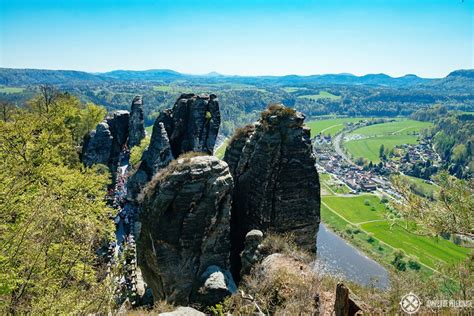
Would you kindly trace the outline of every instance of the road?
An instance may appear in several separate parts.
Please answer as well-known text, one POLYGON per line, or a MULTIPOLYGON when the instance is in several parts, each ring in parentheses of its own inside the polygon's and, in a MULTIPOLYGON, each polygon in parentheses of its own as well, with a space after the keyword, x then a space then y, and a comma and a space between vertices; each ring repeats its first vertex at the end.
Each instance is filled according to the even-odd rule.
POLYGON ((353 165, 357 165, 351 161, 346 155, 340 146, 341 140, 344 133, 340 133, 333 139, 334 147, 334 148, 337 154, 338 154, 345 160, 349 163, 353 165))

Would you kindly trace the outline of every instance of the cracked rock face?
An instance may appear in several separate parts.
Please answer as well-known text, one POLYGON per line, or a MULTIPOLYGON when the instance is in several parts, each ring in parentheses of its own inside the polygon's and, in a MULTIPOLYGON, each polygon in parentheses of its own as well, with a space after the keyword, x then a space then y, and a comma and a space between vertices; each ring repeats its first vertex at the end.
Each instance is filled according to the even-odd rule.
POLYGON ((145 186, 158 171, 168 165, 173 159, 171 152, 171 149, 166 131, 163 123, 157 120, 154 125, 152 134, 148 148, 143 153, 140 164, 136 172, 132 175, 127 183, 127 192, 128 196, 131 200, 135 200, 138 195, 145 186))
POLYGON ((141 140, 145 137, 144 118, 143 101, 141 96, 136 96, 132 102, 130 115, 129 122, 129 132, 128 147, 131 148, 140 144, 141 140))
POLYGON ((110 156, 112 147, 113 138, 108 125, 105 120, 97 125, 96 129, 90 132, 85 136, 84 140, 82 156, 82 161, 85 165, 90 167, 94 164, 103 164, 107 165, 109 161, 110 156))
POLYGON ((230 267, 230 214, 233 180, 226 163, 212 156, 199 156, 190 158, 180 158, 174 161, 166 168, 159 171, 146 187, 141 202, 142 210, 140 218, 142 224, 138 244, 139 264, 147 284, 151 287, 155 300, 163 299, 181 305, 196 302, 212 303, 233 291, 233 282, 228 271, 230 267))
MULTIPOLYGON (((272 231, 278 233, 284 233, 289 232, 294 234, 299 245, 314 252, 316 244, 316 237, 320 220, 320 193, 319 180, 315 165, 310 138, 310 130, 304 126, 304 115, 293 110, 280 105, 273 105, 263 112, 261 118, 258 123, 239 130, 230 142, 227 148, 224 159, 228 164, 233 176, 235 184, 232 213, 232 230, 233 252, 233 260, 239 260, 237 252, 242 250, 246 233, 253 229, 258 229, 263 232, 272 231)), ((234 277, 238 273, 238 269, 234 269, 234 277)))
POLYGON ((83 163, 87 166, 91 166, 95 164, 104 164, 112 167, 118 163, 118 157, 123 146, 127 143, 128 137, 129 115, 128 111, 117 111, 97 125, 96 129, 85 135, 81 158, 83 163))
POLYGON ((212 154, 220 125, 220 114, 217 96, 213 94, 209 95, 182 94, 177 100, 172 108, 161 112, 157 120, 163 123, 168 134, 172 150, 173 156, 177 157, 183 153, 192 151, 212 154))

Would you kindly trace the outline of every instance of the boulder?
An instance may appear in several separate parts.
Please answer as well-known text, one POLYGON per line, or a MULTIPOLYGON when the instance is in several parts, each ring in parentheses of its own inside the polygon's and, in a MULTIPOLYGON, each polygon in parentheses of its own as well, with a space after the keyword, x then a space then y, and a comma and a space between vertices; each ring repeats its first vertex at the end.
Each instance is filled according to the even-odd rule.
POLYGON ((175 310, 171 312, 166 312, 157 314, 160 316, 203 316, 207 315, 195 309, 190 307, 186 307, 180 306, 175 310))
POLYGON ((211 264, 201 276, 202 287, 198 290, 197 299, 198 302, 207 306, 212 306, 220 302, 224 297, 228 296, 237 292, 237 287, 235 284, 231 274, 228 270, 223 270, 219 267, 211 264))
POLYGON ((231 277, 223 271, 229 270, 230 242, 229 234, 230 224, 231 195, 233 187, 233 180, 226 163, 212 156, 194 156, 187 154, 174 161, 167 167, 159 171, 147 185, 143 191, 140 201, 142 208, 140 215, 141 228, 137 248, 138 262, 146 282, 152 290, 155 300, 166 300, 173 303, 183 305, 194 302, 199 302, 203 297, 199 289, 205 289, 213 302, 216 293, 225 294, 231 292, 232 286, 231 277), (220 275, 217 283, 208 281, 210 277, 214 278, 212 272, 207 278, 209 266, 217 266, 224 276, 224 283, 220 275))
POLYGON ((240 273, 242 275, 250 273, 252 267, 262 259, 262 256, 259 250, 261 244, 263 239, 263 233, 259 230, 252 230, 246 234, 245 239, 244 249, 241 254, 241 259, 242 267, 240 273))
MULTIPOLYGON (((235 182, 232 213, 232 235, 233 249, 232 262, 238 262, 240 253, 244 247, 245 234, 253 229, 258 229, 263 232, 272 231, 278 233, 292 233, 300 247, 315 252, 316 248, 316 237, 320 220, 320 190, 318 174, 316 169, 310 137, 310 130, 304 126, 304 115, 281 105, 272 105, 266 111, 262 112, 261 119, 256 123, 239 130, 229 142, 224 159, 228 164, 235 182)), ((233 267, 234 278, 238 274, 240 267, 233 267)))
POLYGON ((85 136, 82 151, 81 159, 84 164, 89 167, 95 164, 103 164, 108 165, 112 148, 113 138, 109 126, 105 120, 97 125, 96 129, 90 132, 85 136))
POLYGON ((128 147, 131 148, 140 144, 141 140, 145 137, 144 118, 143 101, 141 96, 136 96, 132 102, 130 115, 129 120, 129 130, 128 147))
POLYGON ((137 169, 134 174, 132 174, 127 184, 127 190, 128 198, 134 201, 144 187, 159 170, 167 166, 173 158, 167 134, 163 123, 157 120, 154 124, 149 146, 142 155, 141 161, 137 169))

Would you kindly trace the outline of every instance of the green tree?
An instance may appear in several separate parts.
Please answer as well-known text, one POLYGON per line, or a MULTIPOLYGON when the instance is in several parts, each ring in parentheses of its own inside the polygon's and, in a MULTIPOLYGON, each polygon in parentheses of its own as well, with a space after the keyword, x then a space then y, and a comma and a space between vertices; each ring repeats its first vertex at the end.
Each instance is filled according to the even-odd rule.
POLYGON ((403 203, 398 203, 394 205, 403 215, 407 221, 413 221, 420 225, 416 225, 417 233, 434 235, 438 235, 442 233, 456 234, 469 237, 474 237, 474 196, 474 183, 472 179, 468 180, 463 180, 450 176, 447 172, 443 172, 434 178, 440 187, 439 193, 436 200, 427 199, 418 195, 411 190, 409 182, 400 177, 395 177, 393 182, 396 188, 402 195, 403 199, 403 203))
POLYGON ((54 92, 54 96, 44 95, 31 100, 29 110, 19 110, 7 121, 0 121, 0 314, 70 314, 98 312, 108 312, 110 289, 102 269, 106 268, 97 260, 96 251, 105 243, 113 231, 108 217, 110 210, 105 204, 103 197, 109 180, 109 175, 94 169, 84 168, 79 161, 77 152, 78 126, 86 125, 80 113, 85 107, 74 97, 54 92))

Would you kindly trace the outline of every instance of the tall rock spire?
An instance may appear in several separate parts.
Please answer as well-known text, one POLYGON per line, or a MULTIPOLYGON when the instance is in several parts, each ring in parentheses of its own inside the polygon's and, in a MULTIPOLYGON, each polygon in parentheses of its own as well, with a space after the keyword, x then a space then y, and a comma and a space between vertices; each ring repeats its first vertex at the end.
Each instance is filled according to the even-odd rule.
POLYGON ((136 96, 133 100, 131 107, 129 122, 129 132, 128 147, 131 148, 140 144, 141 140, 145 137, 144 118, 143 100, 141 96, 136 96))

